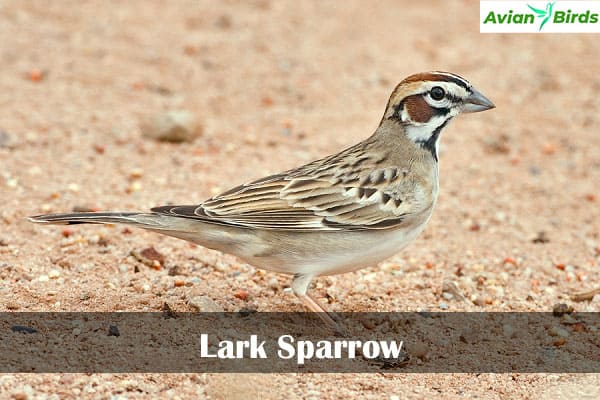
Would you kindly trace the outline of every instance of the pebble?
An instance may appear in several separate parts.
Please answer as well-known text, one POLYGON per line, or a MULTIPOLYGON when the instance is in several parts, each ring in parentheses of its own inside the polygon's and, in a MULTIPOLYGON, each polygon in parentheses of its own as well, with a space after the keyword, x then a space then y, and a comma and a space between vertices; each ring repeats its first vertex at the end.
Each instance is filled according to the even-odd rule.
POLYGON ((140 182, 135 181, 135 182, 132 183, 127 187, 126 192, 130 194, 131 193, 137 192, 141 190, 142 188, 142 186, 140 182))
POLYGON ((129 179, 133 180, 138 179, 142 177, 144 172, 141 168, 133 168, 129 173, 129 179))
POLYGON ((139 261, 153 268, 158 269, 165 263, 165 256, 152 247, 150 247, 140 250, 135 249, 130 252, 130 254, 139 261))
POLYGON ((553 306, 553 315, 558 317, 562 316, 566 314, 570 314, 574 311, 573 307, 564 303, 558 303, 553 306))
POLYGON ((548 333, 550 336, 559 337, 565 338, 569 336, 569 332, 565 329, 561 327, 555 326, 554 326, 550 328, 548 333))
POLYGON ((279 290, 279 281, 275 278, 274 277, 270 279, 268 284, 269 288, 275 291, 279 290))
POLYGON ((568 314, 564 315, 563 315, 561 320, 561 324, 566 325, 574 325, 579 323, 581 321, 579 321, 570 315, 568 314))
POLYGON ((472 344, 476 343, 480 341, 480 339, 476 331, 468 328, 461 332, 459 336, 459 340, 464 343, 468 344, 472 344))
POLYGON ((244 301, 248 299, 249 294, 248 291, 244 290, 245 289, 240 289, 234 293, 234 297, 244 301))
POLYGON ((188 300, 188 304, 193 307, 199 312, 224 312, 224 309, 213 300, 206 296, 196 296, 188 300))
POLYGON ((504 324, 503 327, 503 336, 506 338, 515 338, 516 334, 516 330, 515 329, 512 325, 508 324, 504 324))
POLYGON ((439 303, 439 308, 443 310, 445 310, 449 308, 448 304, 444 302, 440 302, 442 303, 439 303))
POLYGON ((24 333, 29 334, 33 334, 39 332, 34 328, 26 326, 16 325, 11 327, 11 330, 14 332, 24 333))
POLYGON ((61 274, 59 270, 54 270, 56 269, 52 270, 48 273, 48 277, 51 279, 57 279, 61 274))
POLYGON ((142 134, 145 137, 160 141, 176 143, 191 142, 196 138, 202 134, 202 128, 194 114, 188 111, 182 110, 168 111, 151 117, 140 123, 142 134))
POLYGON ((9 147, 11 141, 11 137, 8 133, 4 131, 0 131, 0 147, 9 147))
POLYGON ((109 325, 109 327, 107 335, 110 336, 118 337, 120 336, 120 332, 118 326, 116 325, 109 325))
POLYGON ((472 303, 478 306, 483 307, 487 304, 486 299, 480 296, 476 296, 473 298, 471 298, 472 303))

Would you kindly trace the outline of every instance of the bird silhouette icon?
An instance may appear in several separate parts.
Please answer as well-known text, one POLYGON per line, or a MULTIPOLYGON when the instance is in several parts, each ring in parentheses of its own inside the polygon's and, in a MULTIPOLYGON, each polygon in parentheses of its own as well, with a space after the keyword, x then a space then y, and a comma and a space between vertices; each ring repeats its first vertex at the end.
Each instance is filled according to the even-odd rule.
POLYGON ((546 4, 545 10, 543 10, 530 6, 532 5, 527 5, 532 11, 536 13, 538 18, 543 18, 543 19, 540 26, 538 31, 541 31, 543 27, 552 16, 552 12, 553 6, 556 3, 552 2, 550 2, 546 4))

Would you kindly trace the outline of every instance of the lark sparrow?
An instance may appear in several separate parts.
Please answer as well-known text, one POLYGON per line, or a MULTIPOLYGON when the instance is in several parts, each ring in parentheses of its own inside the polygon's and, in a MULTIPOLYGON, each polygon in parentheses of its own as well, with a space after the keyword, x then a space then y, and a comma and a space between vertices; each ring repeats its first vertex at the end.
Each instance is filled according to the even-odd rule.
POLYGON ((314 276, 348 272, 375 264, 393 255, 410 243, 424 228, 432 213, 438 194, 438 145, 441 132, 451 119, 461 113, 484 111, 494 107, 493 103, 473 88, 469 82, 457 75, 445 72, 427 72, 410 76, 397 85, 392 93, 379 126, 371 137, 341 152, 290 170, 235 187, 198 205, 166 206, 153 208, 150 212, 106 212, 39 215, 29 218, 32 222, 60 224, 99 223, 122 223, 190 241, 205 247, 232 254, 259 268, 293 275, 291 289, 304 304, 330 324, 336 325, 322 306, 306 292, 314 276))

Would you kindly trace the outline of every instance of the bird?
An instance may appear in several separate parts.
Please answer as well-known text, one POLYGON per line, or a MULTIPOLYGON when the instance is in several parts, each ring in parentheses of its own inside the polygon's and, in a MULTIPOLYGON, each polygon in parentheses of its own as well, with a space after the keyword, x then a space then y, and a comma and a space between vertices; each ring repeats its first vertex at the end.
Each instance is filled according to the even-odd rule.
POLYGON ((399 83, 392 92, 379 125, 370 137, 337 153, 289 170, 234 187, 199 204, 158 206, 147 212, 86 212, 39 215, 28 217, 31 222, 49 224, 124 224, 189 241, 199 245, 233 255, 253 266, 270 271, 292 275, 291 289, 308 310, 316 312, 328 324, 336 328, 335 317, 308 292, 311 281, 318 276, 344 273, 375 265, 401 251, 423 231, 431 216, 438 197, 438 157, 441 132, 453 118, 462 113, 472 113, 491 109, 496 106, 465 79, 453 73, 434 71, 410 75, 399 83))

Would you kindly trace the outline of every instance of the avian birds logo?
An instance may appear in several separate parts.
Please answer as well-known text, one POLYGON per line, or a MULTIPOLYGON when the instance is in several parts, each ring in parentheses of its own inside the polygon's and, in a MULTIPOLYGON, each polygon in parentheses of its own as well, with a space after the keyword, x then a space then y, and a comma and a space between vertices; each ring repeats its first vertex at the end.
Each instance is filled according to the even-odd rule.
POLYGON ((542 21, 538 30, 539 31, 541 31, 544 25, 551 19, 553 11, 554 2, 548 2, 546 5, 545 10, 543 10, 533 7, 529 4, 527 5, 531 10, 537 14, 537 17, 542 19, 542 21))

